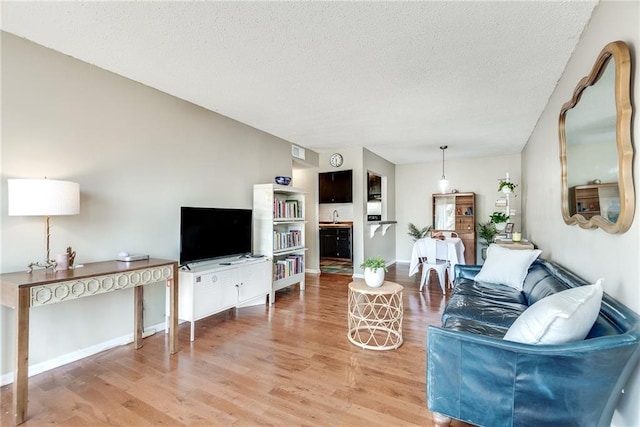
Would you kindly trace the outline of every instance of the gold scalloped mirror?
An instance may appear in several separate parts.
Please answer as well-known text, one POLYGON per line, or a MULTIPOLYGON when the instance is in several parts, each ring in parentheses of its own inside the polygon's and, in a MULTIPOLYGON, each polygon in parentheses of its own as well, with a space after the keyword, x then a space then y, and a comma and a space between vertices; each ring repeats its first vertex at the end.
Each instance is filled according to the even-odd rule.
POLYGON ((559 129, 562 193, 562 213, 564 221, 569 225, 576 224, 583 228, 601 228, 608 233, 622 233, 628 230, 633 220, 635 205, 632 164, 633 158, 633 148, 631 138, 631 123, 632 109, 630 99, 630 86, 631 66, 628 46, 621 40, 606 45, 599 55, 589 75, 580 80, 574 91, 572 99, 563 105, 559 119, 559 129))

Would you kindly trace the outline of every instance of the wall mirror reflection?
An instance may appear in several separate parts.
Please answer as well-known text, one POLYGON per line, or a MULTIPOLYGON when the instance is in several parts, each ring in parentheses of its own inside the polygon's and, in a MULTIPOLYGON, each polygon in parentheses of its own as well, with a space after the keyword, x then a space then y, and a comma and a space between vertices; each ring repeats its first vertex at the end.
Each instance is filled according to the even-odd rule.
POLYGON ((622 233, 630 227, 634 212, 634 195, 632 175, 632 165, 633 149, 631 144, 630 63, 629 51, 626 43, 617 41, 609 44, 602 50, 590 74, 579 82, 570 101, 565 103, 561 111, 559 123, 560 155, 562 171, 562 213, 566 224, 577 224, 584 228, 600 227, 609 233, 622 233))

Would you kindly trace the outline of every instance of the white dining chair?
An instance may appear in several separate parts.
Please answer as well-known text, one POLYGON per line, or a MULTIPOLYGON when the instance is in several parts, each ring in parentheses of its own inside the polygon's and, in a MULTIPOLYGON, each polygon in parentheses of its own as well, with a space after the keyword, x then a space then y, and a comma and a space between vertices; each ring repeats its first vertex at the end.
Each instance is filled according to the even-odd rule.
POLYGON ((430 239, 425 239, 426 258, 423 258, 422 263, 422 272, 419 291, 421 291, 428 280, 430 270, 435 270, 438 276, 438 278, 443 294, 446 292, 445 283, 446 278, 445 277, 446 272, 449 262, 445 259, 438 259, 437 256, 438 251, 437 245, 446 245, 440 253, 447 253, 446 243, 438 239, 428 238, 430 239))

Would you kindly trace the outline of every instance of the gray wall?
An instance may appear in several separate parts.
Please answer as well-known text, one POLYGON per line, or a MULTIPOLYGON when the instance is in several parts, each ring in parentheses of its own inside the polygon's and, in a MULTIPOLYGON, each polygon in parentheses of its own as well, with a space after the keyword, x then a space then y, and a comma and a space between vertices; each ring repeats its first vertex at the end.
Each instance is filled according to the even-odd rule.
MULTIPOLYGON (((578 81, 589 73, 599 53, 607 43, 621 39, 630 45, 632 64, 632 91, 631 98, 635 105, 637 117, 637 102, 640 98, 640 87, 638 83, 638 47, 640 43, 640 2, 612 2, 606 1, 600 3, 567 66, 523 153, 523 171, 526 232, 543 251, 542 256, 555 261, 574 271, 589 281, 595 282, 598 278, 604 277, 604 291, 640 313, 640 211, 638 193, 640 186, 638 175, 640 163, 637 142, 640 135, 640 121, 636 118, 633 122, 632 134, 636 142, 634 163, 636 194, 636 211, 634 221, 629 231, 621 235, 608 234, 599 229, 587 230, 565 224, 561 215, 560 171, 558 133, 558 116, 563 103, 570 100, 578 81)), ((613 425, 640 426, 640 371, 637 367, 626 389, 613 420, 613 425)))
MULTIPOLYGON (((292 175, 291 143, 142 85, 6 33, 2 33, 2 158, 0 218, 2 222, 1 251, 2 272, 23 270, 29 262, 43 259, 43 219, 38 217, 8 217, 6 200, 7 178, 51 178, 79 182, 81 192, 81 210, 78 216, 52 217, 51 254, 62 253, 68 245, 77 251, 77 263, 114 259, 118 252, 145 253, 158 258, 177 259, 179 255, 179 209, 181 205, 252 208, 252 184, 272 182, 274 175, 292 175)), ((132 292, 127 290, 31 310, 30 364, 43 369, 107 346, 120 344, 132 331, 132 292)), ((13 349, 13 310, 2 307, 0 311, 1 327, 1 375, 12 371, 13 349)), ((145 286, 145 326, 164 322, 164 285, 145 286)))

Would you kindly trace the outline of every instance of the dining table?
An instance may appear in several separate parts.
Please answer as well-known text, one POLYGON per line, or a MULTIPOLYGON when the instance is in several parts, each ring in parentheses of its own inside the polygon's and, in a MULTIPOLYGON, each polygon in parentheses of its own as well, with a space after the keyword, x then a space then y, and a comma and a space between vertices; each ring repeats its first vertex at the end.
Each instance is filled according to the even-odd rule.
MULTIPOLYGON (((466 265, 464 254, 465 248, 461 239, 457 237, 447 237, 442 240, 445 244, 436 246, 437 250, 436 257, 438 259, 446 260, 449 262, 448 271, 449 280, 453 283, 454 271, 455 265, 459 264, 466 265)), ((426 246, 428 239, 433 239, 430 237, 420 239, 416 240, 413 246, 409 271, 409 276, 412 276, 420 270, 421 260, 427 256, 426 246)))

